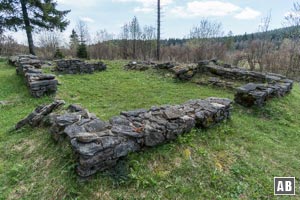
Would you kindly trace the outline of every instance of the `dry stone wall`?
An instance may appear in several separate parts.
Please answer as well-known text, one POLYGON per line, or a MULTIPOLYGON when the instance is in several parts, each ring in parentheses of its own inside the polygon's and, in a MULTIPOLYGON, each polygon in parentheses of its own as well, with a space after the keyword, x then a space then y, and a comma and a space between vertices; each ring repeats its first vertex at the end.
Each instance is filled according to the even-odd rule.
POLYGON ((235 102, 244 106, 250 107, 253 106, 263 106, 268 99, 275 97, 282 97, 288 94, 293 89, 293 81, 279 74, 251 71, 226 64, 220 63, 216 58, 211 60, 205 60, 201 61, 197 64, 185 64, 163 63, 152 65, 139 64, 135 65, 128 64, 126 69, 139 70, 141 69, 146 70, 151 68, 167 70, 173 74, 176 79, 184 81, 189 81, 197 74, 203 75, 204 74, 211 76, 209 80, 205 81, 197 81, 196 83, 200 85, 211 85, 219 87, 227 88, 236 90, 235 98, 235 102), (247 84, 236 88, 235 82, 227 81, 229 79, 235 81, 240 80, 238 81, 248 82, 247 84), (218 78, 227 79, 225 80, 221 80, 218 78), (215 76, 220 78, 213 77, 215 76))
POLYGON ((107 67, 106 66, 103 62, 89 63, 83 61, 78 59, 71 59, 67 60, 57 60, 55 61, 57 66, 56 65, 55 71, 59 72, 57 73, 70 74, 91 74, 95 72, 96 71, 102 71, 106 70, 107 67))
POLYGON ((58 81, 56 79, 55 75, 49 74, 44 74, 41 69, 40 69, 43 63, 43 62, 36 57, 37 56, 27 55, 23 55, 19 56, 15 56, 9 59, 9 63, 15 66, 17 74, 23 76, 32 96, 36 98, 40 98, 46 94, 52 94, 56 93, 58 81))
POLYGON ((77 105, 71 105, 63 112, 49 113, 49 111, 53 111, 65 102, 61 101, 56 101, 51 104, 39 107, 26 118, 17 124, 16 128, 22 127, 25 124, 36 125, 41 124, 41 121, 49 121, 50 126, 50 132, 56 141, 67 137, 72 147, 78 156, 78 163, 76 171, 80 177, 87 177, 116 165, 117 161, 131 152, 141 151, 147 147, 153 147, 165 143, 178 137, 179 135, 190 132, 192 128, 196 127, 201 128, 208 128, 230 117, 231 104, 231 100, 218 98, 209 98, 204 100, 191 100, 181 105, 170 106, 172 105, 153 107, 148 110, 143 109, 123 112, 118 116, 111 118, 107 123, 101 120, 87 110, 77 105), (47 120, 42 118, 48 118, 47 120))
POLYGON ((250 81, 246 85, 236 88, 235 98, 235 102, 239 104, 247 107, 256 106, 264 106, 267 100, 276 97, 282 97, 288 94, 292 90, 293 86, 293 81, 279 74, 257 72, 239 68, 224 64, 220 64, 215 60, 211 61, 203 61, 199 62, 198 69, 198 73, 207 73, 219 76, 228 79, 235 80, 250 81))
POLYGON ((149 69, 154 67, 155 63, 151 62, 139 62, 134 61, 130 62, 124 66, 125 71, 126 70, 130 70, 145 71, 149 69))

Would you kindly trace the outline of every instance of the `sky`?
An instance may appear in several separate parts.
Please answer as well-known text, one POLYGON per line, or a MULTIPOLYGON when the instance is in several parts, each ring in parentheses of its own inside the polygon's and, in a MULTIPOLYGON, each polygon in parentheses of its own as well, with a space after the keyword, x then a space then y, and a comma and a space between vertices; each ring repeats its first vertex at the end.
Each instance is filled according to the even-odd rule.
MULTIPOLYGON (((281 28, 284 22, 284 16, 291 11, 294 1, 290 0, 161 0, 162 8, 162 38, 182 38, 187 36, 191 28, 199 24, 200 20, 204 18, 216 21, 221 22, 225 35, 231 30, 234 35, 248 33, 257 32, 260 24, 263 17, 266 17, 271 11, 271 16, 270 29, 281 28)), ((57 0, 59 10, 71 9, 71 12, 67 15, 67 19, 70 20, 70 24, 62 35, 67 40, 79 19, 87 23, 89 29, 90 35, 94 35, 97 31, 105 29, 109 32, 117 36, 120 32, 122 26, 130 21, 135 16, 137 17, 141 26, 148 25, 156 26, 156 5, 157 0, 57 0)), ((26 39, 24 31, 12 34, 19 42, 26 43, 26 39)))

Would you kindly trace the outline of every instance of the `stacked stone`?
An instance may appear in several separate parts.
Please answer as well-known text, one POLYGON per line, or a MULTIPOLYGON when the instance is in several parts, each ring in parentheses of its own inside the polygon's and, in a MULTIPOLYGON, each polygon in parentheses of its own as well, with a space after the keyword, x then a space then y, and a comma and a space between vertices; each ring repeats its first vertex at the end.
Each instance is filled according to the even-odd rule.
POLYGON ((175 63, 167 62, 165 63, 159 63, 155 65, 155 68, 158 69, 165 69, 169 70, 175 67, 176 64, 175 63))
POLYGON ((37 107, 35 110, 24 119, 17 123, 14 129, 18 129, 29 123, 33 128, 42 125, 51 125, 50 132, 57 141, 67 137, 78 156, 78 161, 77 172, 79 176, 86 177, 94 174, 98 171, 101 171, 113 167, 119 159, 129 154, 128 153, 142 150, 148 147, 153 147, 165 143, 178 137, 179 135, 190 132, 192 128, 196 127, 201 128, 208 128, 230 117, 231 104, 231 100, 218 98, 210 98, 203 100, 191 100, 181 105, 153 107, 148 110, 143 109, 125 112, 121 112, 120 116, 113 117, 107 123, 101 120, 87 110, 77 105, 70 105, 67 110, 55 112, 58 108, 64 105, 64 101, 57 100, 50 104, 37 107))
POLYGON ((154 67, 155 63, 151 62, 146 62, 148 61, 143 62, 139 62, 133 61, 131 62, 130 62, 124 66, 125 71, 126 70, 130 70, 145 71, 149 69, 154 67))
POLYGON ((250 71, 246 69, 241 68, 233 67, 227 64, 221 64, 217 62, 219 61, 214 60, 212 61, 199 61, 197 71, 200 73, 207 73, 220 76, 224 78, 235 80, 251 81, 263 83, 268 82, 272 82, 285 81, 286 77, 279 74, 269 73, 265 73, 253 71, 250 71))
POLYGON ((95 72, 96 71, 102 71, 106 70, 107 67, 106 66, 103 62, 89 63, 83 61, 78 59, 71 59, 67 60, 57 60, 55 61, 57 65, 55 69, 58 73, 69 74, 91 74, 95 72))
POLYGON ((204 100, 191 100, 181 105, 171 106, 152 107, 149 111, 144 109, 126 112, 121 112, 121 115, 110 119, 109 122, 103 122, 94 115, 77 105, 71 105, 66 113, 58 115, 52 113, 51 118, 52 127, 50 131, 54 138, 58 140, 66 136, 71 142, 72 147, 78 155, 79 163, 78 162, 77 172, 80 176, 85 177, 114 166, 120 158, 126 156, 128 153, 142 150, 146 147, 153 147, 167 142, 176 138, 181 134, 190 132, 193 127, 200 127, 207 128, 218 123, 223 120, 229 118, 231 101, 227 99, 211 98, 204 100))
POLYGON ((16 58, 16 57, 10 59, 10 63, 15 65, 16 67, 16 71, 18 75, 22 75, 25 79, 27 85, 29 89, 32 96, 36 98, 39 98, 46 94, 52 94, 56 92, 57 90, 57 85, 58 81, 55 79, 55 75, 49 74, 44 74, 40 69, 43 63, 41 60, 40 60, 35 56, 30 55, 26 56, 27 55, 21 55, 21 56, 16 58))
POLYGON ((192 79, 197 72, 197 65, 191 64, 187 65, 178 65, 168 70, 175 74, 175 78, 176 78, 183 81, 188 81, 192 79))
POLYGON ((271 98, 276 97, 282 97, 289 93, 292 88, 292 81, 291 83, 285 82, 281 83, 260 84, 250 83, 249 83, 245 85, 238 88, 237 87, 237 91, 235 95, 235 102, 244 106, 249 107, 254 106, 252 105, 259 106, 259 107, 264 106, 266 101, 271 98))
POLYGON ((211 77, 206 81, 197 81, 196 83, 200 85, 209 85, 219 87, 233 89, 235 88, 233 82, 230 82, 223 80, 220 79, 215 77, 211 77))
POLYGON ((17 66, 20 62, 24 65, 30 65, 35 67, 36 68, 41 68, 41 67, 43 63, 41 60, 39 60, 37 56, 33 55, 18 55, 16 56, 11 56, 8 61, 10 65, 17 66))
POLYGON ((256 106, 263 106, 268 99, 275 97, 283 97, 291 91, 293 87, 293 81, 279 74, 269 73, 263 73, 259 72, 251 71, 244 69, 233 67, 229 65, 220 64, 217 60, 210 61, 200 61, 198 65, 198 73, 207 73, 220 76, 224 78, 236 80, 250 81, 259 82, 257 83, 253 83, 251 82, 241 87, 237 88, 235 96, 235 102, 242 105, 247 107, 256 106))

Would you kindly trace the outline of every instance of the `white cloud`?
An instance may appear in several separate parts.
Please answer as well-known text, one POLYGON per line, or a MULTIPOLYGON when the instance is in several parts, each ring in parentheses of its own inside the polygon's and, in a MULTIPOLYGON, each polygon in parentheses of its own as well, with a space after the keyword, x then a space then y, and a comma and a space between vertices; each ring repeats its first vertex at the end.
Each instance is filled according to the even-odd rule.
POLYGON ((203 17, 214 16, 225 16, 233 13, 239 10, 240 8, 232 3, 228 3, 219 1, 191 1, 193 2, 188 2, 186 6, 184 7, 182 6, 176 7, 170 11, 174 14, 183 17, 195 17, 199 16, 203 17))
POLYGON ((247 7, 244 9, 239 13, 234 16, 235 18, 243 20, 254 19, 261 15, 262 14, 258 11, 252 9, 252 8, 247 7))
POLYGON ((100 3, 96 0, 57 0, 58 3, 64 5, 68 6, 81 7, 81 8, 84 7, 92 7, 100 3))
POLYGON ((148 13, 152 12, 156 9, 149 7, 136 7, 134 10, 134 12, 137 12, 148 13))
MULTIPOLYGON (((155 6, 157 4, 157 0, 111 0, 114 2, 134 2, 139 3, 143 5, 143 7, 148 7, 155 6)), ((161 5, 164 6, 168 5, 172 3, 173 3, 174 0, 161 0, 161 5)))
POLYGON ((86 17, 80 17, 80 20, 88 23, 92 23, 95 22, 92 18, 86 17))
POLYGON ((236 18, 241 20, 248 19, 253 19, 261 15, 261 13, 253 9, 248 7, 244 8, 244 9, 232 3, 214 0, 212 1, 205 0, 207 1, 195 1, 189 2, 184 6, 179 6, 175 7, 170 11, 173 15, 181 17, 189 18, 196 17, 220 17, 232 15, 236 18))
MULTIPOLYGON (((114 2, 128 2, 141 4, 141 6, 136 7, 134 10, 134 12, 140 12, 147 13, 152 12, 156 9, 157 1, 158 0, 111 0, 114 2)), ((166 6, 172 4, 174 0, 161 0, 161 6, 166 6)))

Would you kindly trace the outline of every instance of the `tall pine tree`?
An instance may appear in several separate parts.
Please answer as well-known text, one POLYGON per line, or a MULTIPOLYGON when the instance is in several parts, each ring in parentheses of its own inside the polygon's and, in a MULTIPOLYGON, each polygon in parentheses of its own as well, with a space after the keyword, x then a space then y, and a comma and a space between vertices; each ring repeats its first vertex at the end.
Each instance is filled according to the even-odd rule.
POLYGON ((0 29, 6 29, 14 31, 19 31, 17 30, 22 29, 26 31, 29 47, 29 51, 31 54, 35 54, 34 49, 34 44, 32 34, 33 31, 39 31, 43 29, 50 30, 58 29, 61 31, 65 30, 65 29, 69 23, 69 21, 65 19, 65 16, 71 11, 69 10, 60 11, 56 9, 57 3, 53 0, 0 0, 0 29))

